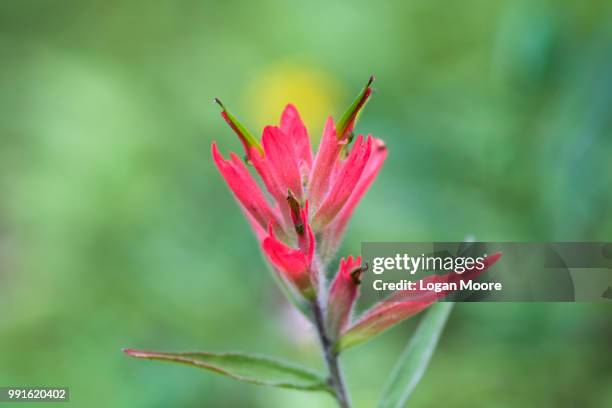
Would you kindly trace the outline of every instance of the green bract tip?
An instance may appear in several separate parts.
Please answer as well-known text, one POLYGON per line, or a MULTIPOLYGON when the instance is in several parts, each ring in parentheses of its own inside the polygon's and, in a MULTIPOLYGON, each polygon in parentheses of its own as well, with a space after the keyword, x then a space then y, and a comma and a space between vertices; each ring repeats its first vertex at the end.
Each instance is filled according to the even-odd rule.
POLYGON ((376 78, 372 75, 365 86, 340 119, 337 124, 337 136, 339 140, 346 140, 352 131, 357 118, 360 112, 372 93, 372 89, 371 86, 375 79, 376 78))
POLYGON ((252 136, 252 135, 246 128, 225 106, 218 98, 213 98, 214 102, 218 104, 222 109, 222 116, 238 136, 243 144, 248 158, 250 154, 250 148, 252 147, 257 149, 259 153, 263 156, 264 152, 262 147, 258 140, 252 136))

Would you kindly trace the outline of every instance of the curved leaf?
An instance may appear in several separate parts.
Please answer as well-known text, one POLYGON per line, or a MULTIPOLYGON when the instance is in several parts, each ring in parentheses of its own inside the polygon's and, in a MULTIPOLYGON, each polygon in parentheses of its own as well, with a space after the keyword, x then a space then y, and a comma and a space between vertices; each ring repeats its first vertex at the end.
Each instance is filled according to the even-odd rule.
POLYGON ((239 380, 255 384, 295 389, 316 391, 320 390, 329 391, 329 387, 325 379, 319 375, 307 369, 292 364, 267 357, 238 353, 182 352, 178 353, 156 352, 128 349, 124 349, 124 353, 137 358, 170 362, 188 365, 204 369, 239 380))
POLYGON ((399 408, 404 407, 410 395, 424 374, 438 342, 440 336, 454 303, 445 302, 432 305, 427 314, 421 321, 414 335, 396 364, 382 395, 378 408, 399 408))

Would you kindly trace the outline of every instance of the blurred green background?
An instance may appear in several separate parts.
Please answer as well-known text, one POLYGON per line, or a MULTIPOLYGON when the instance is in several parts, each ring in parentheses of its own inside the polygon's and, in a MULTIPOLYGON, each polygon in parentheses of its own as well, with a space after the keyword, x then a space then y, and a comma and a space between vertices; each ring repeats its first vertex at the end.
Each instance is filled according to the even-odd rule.
MULTIPOLYGON (((252 386, 190 368, 129 359, 119 351, 123 347, 169 350, 240 350, 278 355, 321 369, 321 359, 310 329, 289 309, 270 279, 252 233, 209 158, 211 140, 217 140, 224 152, 241 148, 211 100, 217 95, 254 130, 278 119, 283 104, 292 101, 303 111, 313 142, 318 140, 326 115, 338 117, 372 72, 377 75, 376 91, 357 128, 383 138, 389 146, 388 162, 355 214, 339 255, 358 253, 360 241, 459 241, 467 235, 490 241, 609 241, 612 236, 612 12, 610 1, 435 1, 337 2, 315 1, 133 1, 128 2, 4 0, 0 10, 0 385, 70 385, 72 407, 293 407, 334 406, 328 396, 252 386)), ((612 308, 605 304, 507 304, 457 304, 430 368, 411 400, 416 407, 612 407, 612 308)), ((356 407, 373 407, 387 374, 415 327, 417 318, 348 353, 343 358, 356 407)))

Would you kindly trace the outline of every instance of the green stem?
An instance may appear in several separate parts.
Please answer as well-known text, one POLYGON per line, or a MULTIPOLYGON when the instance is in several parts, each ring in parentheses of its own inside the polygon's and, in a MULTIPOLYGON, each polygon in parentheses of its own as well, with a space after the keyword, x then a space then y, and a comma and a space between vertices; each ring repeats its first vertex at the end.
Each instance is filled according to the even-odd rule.
POLYGON ((338 403, 341 408, 350 408, 350 401, 349 401, 344 382, 341 368, 339 362, 337 353, 333 349, 333 345, 326 332, 323 313, 318 301, 314 301, 312 304, 313 313, 316 327, 324 354, 325 359, 329 372, 329 383, 333 390, 338 403))

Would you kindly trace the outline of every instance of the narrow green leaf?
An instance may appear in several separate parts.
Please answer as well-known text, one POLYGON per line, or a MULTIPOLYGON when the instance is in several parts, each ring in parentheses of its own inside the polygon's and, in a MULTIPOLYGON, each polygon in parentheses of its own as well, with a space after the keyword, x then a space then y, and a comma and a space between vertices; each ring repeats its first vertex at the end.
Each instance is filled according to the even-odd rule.
POLYGON ((309 370, 289 363, 266 357, 241 353, 223 353, 189 352, 174 353, 143 351, 142 350, 124 349, 123 351, 133 357, 142 359, 157 360, 188 365, 204 369, 239 380, 255 384, 295 389, 317 391, 330 391, 329 387, 325 379, 319 375, 309 370))
POLYGON ((400 408, 404 407, 409 397, 424 374, 435 349, 453 305, 450 301, 433 304, 421 321, 417 330, 396 364, 383 393, 378 408, 400 408))

